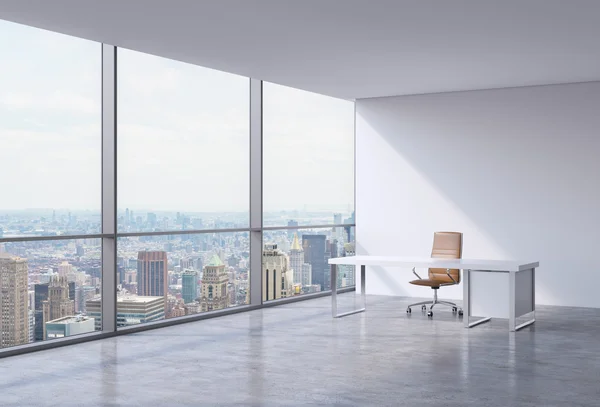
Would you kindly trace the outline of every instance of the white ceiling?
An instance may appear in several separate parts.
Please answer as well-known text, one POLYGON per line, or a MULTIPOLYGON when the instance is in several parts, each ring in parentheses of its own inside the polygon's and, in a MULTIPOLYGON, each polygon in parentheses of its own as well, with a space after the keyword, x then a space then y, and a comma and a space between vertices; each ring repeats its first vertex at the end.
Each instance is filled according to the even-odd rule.
POLYGON ((346 99, 600 80, 600 1, 592 0, 266 0, 0 0, 0 18, 273 82, 346 99))

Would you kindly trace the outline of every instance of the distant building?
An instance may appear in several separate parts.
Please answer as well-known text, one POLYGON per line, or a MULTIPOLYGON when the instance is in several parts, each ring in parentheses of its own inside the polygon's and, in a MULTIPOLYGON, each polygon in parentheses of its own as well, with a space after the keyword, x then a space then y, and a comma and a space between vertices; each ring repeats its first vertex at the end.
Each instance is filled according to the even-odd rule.
POLYGON ((58 273, 60 277, 66 277, 70 274, 72 273, 73 269, 72 265, 68 262, 67 261, 63 261, 58 267, 58 273))
POLYGON ((184 305, 185 315, 190 315, 199 313, 201 311, 201 307, 199 302, 193 302, 185 304, 184 305))
POLYGON ((302 273, 304 262, 304 252, 299 242, 297 233, 293 233, 293 240, 289 255, 290 263, 290 267, 293 271, 293 284, 302 284, 302 273))
POLYGON ((90 318, 86 316, 76 315, 78 316, 65 316, 45 323, 46 339, 52 339, 66 337, 86 333, 94 332, 95 326, 94 318, 90 318))
POLYGON ((305 287, 304 288, 305 292, 308 293, 314 293, 322 291, 320 285, 310 285, 305 287))
MULTIPOLYGON (((294 220, 289 220, 287 226, 290 227, 296 227, 298 226, 298 222, 294 220)), ((297 232, 293 229, 289 229, 287 233, 288 237, 288 239, 292 239, 293 235, 297 232)))
POLYGON ((19 257, 15 257, 5 253, 0 253, 0 348, 14 346, 29 343, 29 328, 28 297, 28 269, 27 260, 19 257))
POLYGON ((167 253, 164 251, 140 251, 138 254, 137 269, 137 295, 142 296, 163 296, 166 309, 168 278, 168 266, 167 253))
POLYGON ((219 257, 215 253, 209 262, 204 268, 201 283, 201 299, 200 303, 202 312, 228 308, 227 307, 229 298, 227 289, 228 281, 228 277, 225 270, 225 266, 219 257))
POLYGON ((306 263, 302 264, 302 269, 301 284, 303 287, 312 285, 312 268, 310 264, 306 263))
MULTIPOLYGON (((117 295, 117 327, 123 327, 165 319, 165 304, 164 297, 160 296, 140 296, 127 294, 129 295, 117 295)), ((95 330, 102 330, 101 297, 97 297, 86 302, 87 315, 95 320, 95 330)))
POLYGON ((185 270, 182 274, 182 296, 184 303, 190 303, 195 301, 198 297, 197 293, 198 285, 198 273, 193 270, 185 270))
MULTIPOLYGON (((43 302, 48 300, 49 287, 49 283, 45 283, 41 284, 35 284, 34 289, 34 297, 35 299, 34 304, 35 322, 34 337, 35 341, 42 341, 44 338, 43 333, 44 328, 43 307, 43 302)), ((75 282, 68 282, 69 290, 69 299, 74 300, 76 296, 75 289, 75 282)), ((57 278, 57 275, 53 275, 50 279, 57 278)))
POLYGON ((262 279, 263 289, 262 291, 263 301, 267 301, 276 299, 285 298, 293 294, 293 272, 289 266, 289 261, 287 255, 278 249, 276 244, 264 244, 262 263, 262 279))
POLYGON ((29 333, 29 343, 31 343, 35 341, 35 312, 33 309, 29 309, 28 312, 29 333))
POLYGON ((154 213, 147 213, 147 222, 149 227, 153 228, 156 226, 157 222, 157 215, 154 213))
POLYGON ((326 237, 323 235, 302 235, 305 264, 308 263, 311 265, 311 281, 312 285, 319 285, 323 291, 326 285, 325 278, 328 266, 325 255, 326 249, 326 237))
MULTIPOLYGON (((338 226, 333 228, 332 233, 332 238, 335 239, 339 240, 343 240, 343 234, 344 234, 342 226, 338 226)), ((333 218, 333 224, 336 225, 341 225, 342 223, 342 214, 340 213, 334 213, 333 218)))
POLYGON ((69 298, 69 285, 66 278, 60 276, 57 278, 55 277, 50 283, 48 289, 48 299, 42 302, 43 312, 43 321, 44 327, 43 338, 47 340, 47 335, 45 328, 47 322, 67 316, 75 314, 75 301, 69 298))
POLYGON ((173 307, 170 312, 170 317, 172 318, 181 317, 186 315, 184 306, 178 305, 174 307, 173 307))
POLYGON ((76 288, 75 299, 75 313, 85 313, 86 311, 85 305, 87 300, 93 299, 96 296, 97 292, 96 288, 92 286, 81 286, 76 288))

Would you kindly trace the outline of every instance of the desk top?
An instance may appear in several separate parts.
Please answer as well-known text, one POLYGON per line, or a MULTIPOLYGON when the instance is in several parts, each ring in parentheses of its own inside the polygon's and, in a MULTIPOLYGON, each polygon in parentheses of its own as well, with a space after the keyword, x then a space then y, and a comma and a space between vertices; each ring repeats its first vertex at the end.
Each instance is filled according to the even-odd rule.
POLYGON ((539 267, 539 262, 508 260, 457 259, 418 258, 412 257, 384 256, 370 256, 361 255, 357 256, 340 257, 329 259, 329 264, 354 265, 377 266, 402 267, 445 268, 490 271, 521 271, 539 267))

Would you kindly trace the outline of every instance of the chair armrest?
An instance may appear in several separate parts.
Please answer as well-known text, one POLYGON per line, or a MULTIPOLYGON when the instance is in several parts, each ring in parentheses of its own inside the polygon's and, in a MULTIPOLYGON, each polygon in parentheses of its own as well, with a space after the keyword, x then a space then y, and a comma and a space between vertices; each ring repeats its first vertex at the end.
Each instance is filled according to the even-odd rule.
POLYGON ((419 279, 423 279, 416 273, 415 268, 414 266, 412 270, 413 274, 419 279))
POLYGON ((449 278, 451 279, 454 284, 457 284, 457 281, 452 277, 450 273, 449 274, 450 269, 446 269, 446 273, 449 278))

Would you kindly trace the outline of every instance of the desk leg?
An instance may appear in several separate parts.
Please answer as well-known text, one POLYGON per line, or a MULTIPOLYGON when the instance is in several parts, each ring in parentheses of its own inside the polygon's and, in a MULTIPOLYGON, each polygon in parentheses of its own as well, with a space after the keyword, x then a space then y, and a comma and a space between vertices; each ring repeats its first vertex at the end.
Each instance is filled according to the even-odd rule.
POLYGON ((490 321, 491 317, 482 318, 473 322, 470 321, 471 313, 471 299, 470 280, 470 276, 471 270, 463 270, 463 320, 465 328, 470 328, 483 323, 490 321))
MULTIPOLYGON (((509 327, 511 332, 516 331, 535 323, 535 268, 530 270, 531 274, 531 290, 532 288, 531 297, 531 303, 532 317, 527 321, 516 326, 516 314, 515 316, 515 320, 509 322, 509 327)), ((516 301, 513 306, 516 307, 516 301)), ((515 274, 515 281, 516 279, 516 272, 515 274)), ((515 296, 515 302, 516 300, 516 294, 515 296)), ((515 288, 516 291, 516 285, 515 288)))
POLYGON ((333 318, 337 318, 362 312, 366 311, 366 293, 365 289, 366 285, 365 277, 366 273, 365 272, 366 268, 363 264, 361 267, 361 295, 363 304, 362 308, 354 310, 339 314, 337 312, 337 265, 331 265, 331 276, 330 278, 332 294, 332 314, 333 318))
POLYGON ((330 267, 330 282, 332 293, 331 292, 332 304, 332 315, 334 318, 337 317, 337 265, 332 264, 330 267))
POLYGON ((509 332, 515 332, 516 322, 516 279, 516 272, 512 271, 509 274, 509 332))
POLYGON ((463 285, 463 320, 465 328, 469 328, 469 321, 471 313, 470 300, 470 289, 469 284, 470 270, 463 270, 463 279, 462 277, 463 285))

